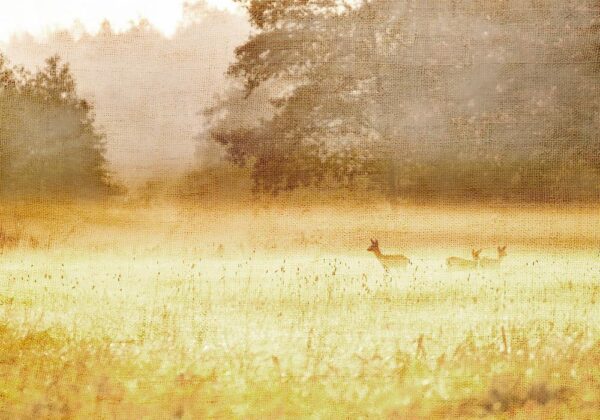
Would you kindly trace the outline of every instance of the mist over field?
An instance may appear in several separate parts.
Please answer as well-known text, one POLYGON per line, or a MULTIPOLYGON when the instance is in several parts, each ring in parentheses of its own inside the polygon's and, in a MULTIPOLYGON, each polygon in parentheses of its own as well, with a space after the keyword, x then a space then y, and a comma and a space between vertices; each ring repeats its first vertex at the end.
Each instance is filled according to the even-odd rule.
MULTIPOLYGON (((245 0, 221 3, 222 12, 203 1, 182 3, 180 22, 174 20, 173 3, 150 2, 152 17, 132 16, 133 2, 121 11, 116 3, 85 0, 87 22, 101 22, 101 11, 110 9, 117 22, 104 21, 97 32, 77 23, 42 36, 18 33, 0 45, 0 419, 382 418, 387 419, 472 418, 599 418, 600 408, 600 0, 413 1, 245 0)), ((72 17, 68 0, 40 1, 28 20, 7 4, 0 12, 22 17, 10 27, 47 27, 50 16, 72 17)))

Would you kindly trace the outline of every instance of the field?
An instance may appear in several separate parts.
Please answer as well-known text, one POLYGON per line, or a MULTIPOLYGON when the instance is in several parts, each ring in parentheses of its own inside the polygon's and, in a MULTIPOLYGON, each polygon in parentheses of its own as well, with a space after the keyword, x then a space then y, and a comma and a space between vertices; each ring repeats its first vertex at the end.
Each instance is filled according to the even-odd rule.
POLYGON ((310 207, 280 204, 240 206, 161 203, 144 205, 117 202, 100 204, 0 204, 0 418, 270 418, 293 417, 328 418, 454 418, 458 417, 597 418, 600 412, 600 218, 598 208, 442 208, 388 205, 343 207, 335 204, 310 207), (498 270, 448 271, 443 264, 448 255, 468 257, 472 247, 484 248, 483 254, 495 258, 495 246, 507 244, 508 255, 498 270), (385 273, 373 255, 366 252, 371 237, 377 237, 384 253, 400 252, 410 257, 413 264, 405 271, 385 273))

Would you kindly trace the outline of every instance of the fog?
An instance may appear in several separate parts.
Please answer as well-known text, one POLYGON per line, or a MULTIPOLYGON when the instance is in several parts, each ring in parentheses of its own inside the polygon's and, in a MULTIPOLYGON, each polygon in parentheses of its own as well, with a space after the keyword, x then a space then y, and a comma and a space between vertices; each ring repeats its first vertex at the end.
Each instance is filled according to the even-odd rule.
POLYGON ((121 179, 131 185, 155 175, 181 173, 195 165, 198 133, 202 131, 203 120, 200 114, 224 88, 226 67, 233 59, 233 49, 248 37, 249 26, 244 16, 209 8, 201 4, 185 6, 183 18, 176 32, 170 38, 164 35, 143 19, 124 32, 116 32, 107 21, 98 34, 91 35, 76 25, 68 30, 55 31, 42 38, 24 34, 13 36, 8 43, 0 44, 0 51, 5 52, 11 63, 33 69, 42 65, 44 59, 53 54, 58 54, 70 65, 78 85, 78 94, 94 103, 98 127, 106 134, 108 159, 111 170, 121 179))

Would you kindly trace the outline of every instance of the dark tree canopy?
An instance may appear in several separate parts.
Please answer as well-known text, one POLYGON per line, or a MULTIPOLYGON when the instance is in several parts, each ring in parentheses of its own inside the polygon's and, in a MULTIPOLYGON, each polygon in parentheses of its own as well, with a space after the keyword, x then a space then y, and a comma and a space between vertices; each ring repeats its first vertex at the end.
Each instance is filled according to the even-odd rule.
POLYGON ((499 3, 460 0, 427 2, 375 0, 348 3, 335 0, 243 0, 256 31, 236 52, 236 60, 230 67, 229 74, 244 85, 210 110, 212 138, 224 146, 229 156, 239 165, 252 165, 257 188, 275 191, 332 180, 345 185, 362 176, 367 176, 392 195, 423 195, 432 197, 509 198, 544 200, 567 199, 598 199, 600 195, 600 67, 600 6, 597 0, 552 1, 514 0, 499 3), (256 115, 260 107, 255 96, 261 97, 263 110, 254 122, 247 121, 246 115, 256 115))
POLYGON ((35 73, 31 73, 22 68, 9 68, 4 57, 0 55, 0 195, 85 195, 92 196, 114 192, 106 166, 104 137, 95 129, 92 105, 77 96, 75 82, 68 65, 61 65, 58 55, 47 59, 45 67, 35 73))

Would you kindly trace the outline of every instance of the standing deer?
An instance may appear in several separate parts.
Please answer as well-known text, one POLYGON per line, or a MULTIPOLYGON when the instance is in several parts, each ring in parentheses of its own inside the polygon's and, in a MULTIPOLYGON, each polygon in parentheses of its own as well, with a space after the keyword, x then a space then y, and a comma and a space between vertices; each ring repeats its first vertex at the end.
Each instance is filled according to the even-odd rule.
POLYGON ((497 259, 491 258, 487 258, 485 257, 481 258, 479 263, 481 268, 495 268, 499 267, 503 258, 507 255, 506 250, 507 246, 506 245, 502 247, 498 246, 497 249, 498 257, 497 259))
POLYGON ((407 267, 407 265, 411 263, 409 258, 403 255, 383 255, 380 250, 378 240, 376 239, 371 239, 371 245, 366 251, 373 252, 378 260, 382 265, 387 272, 390 269, 403 269, 407 267))
POLYGON ((446 262, 449 269, 474 269, 478 267, 479 260, 479 256, 482 251, 481 249, 478 250, 472 249, 471 253, 472 257, 472 260, 470 260, 458 257, 451 257, 447 258, 446 262))

